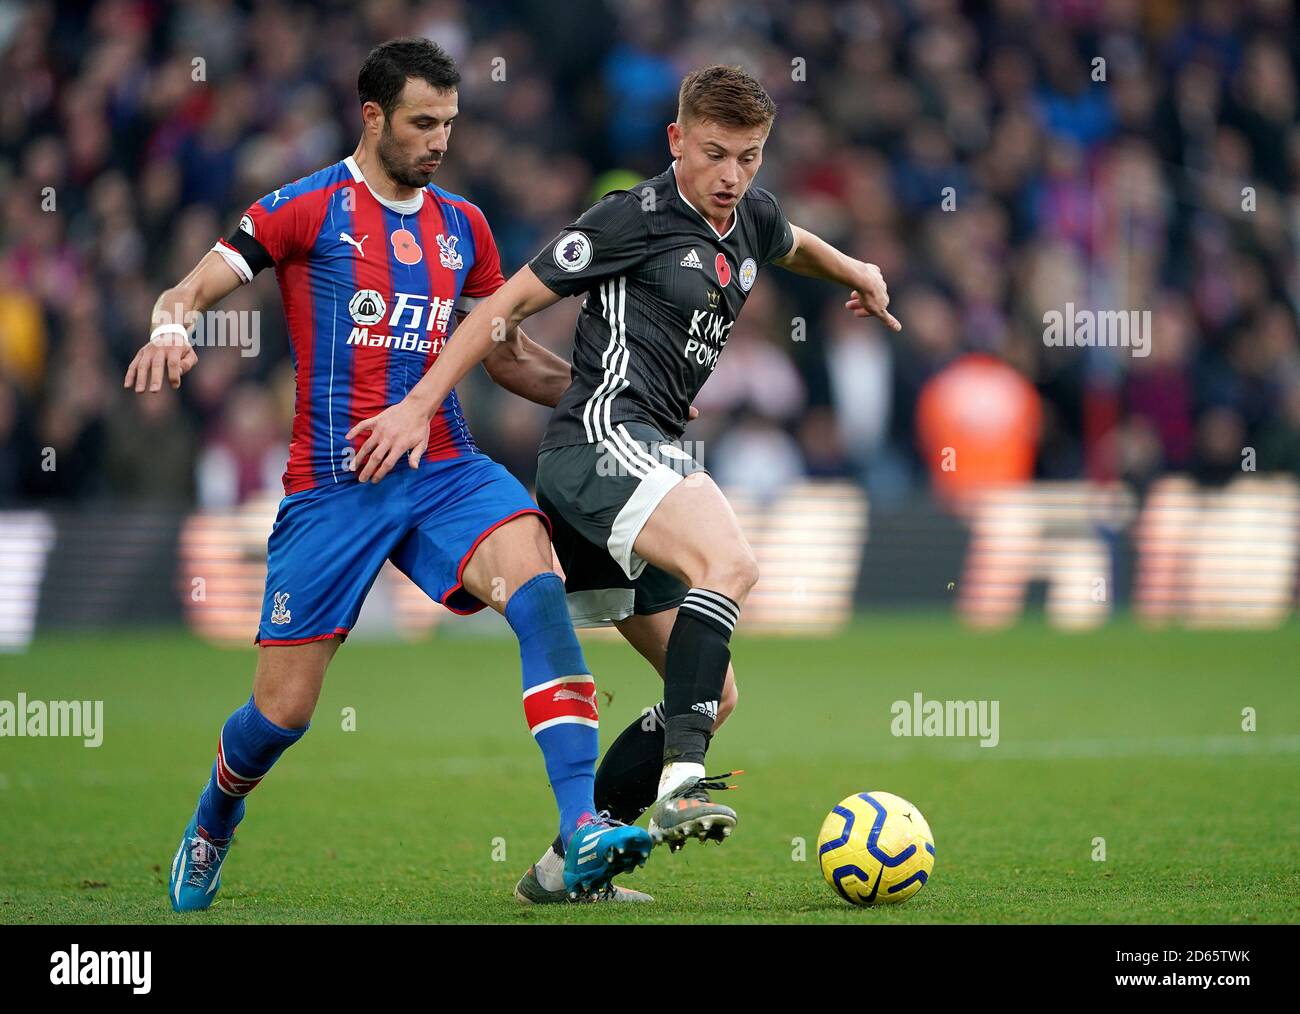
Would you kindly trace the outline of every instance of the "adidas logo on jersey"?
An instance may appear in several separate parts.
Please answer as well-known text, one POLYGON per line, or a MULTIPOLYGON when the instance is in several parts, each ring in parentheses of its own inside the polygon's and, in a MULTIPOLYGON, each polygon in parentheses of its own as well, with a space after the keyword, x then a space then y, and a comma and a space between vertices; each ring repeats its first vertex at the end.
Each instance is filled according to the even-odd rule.
POLYGON ((686 257, 681 260, 680 266, 688 268, 703 269, 703 265, 696 251, 693 247, 686 257))
POLYGON ((712 720, 717 720, 717 714, 718 702, 716 701, 699 702, 691 706, 691 710, 695 711, 712 720))

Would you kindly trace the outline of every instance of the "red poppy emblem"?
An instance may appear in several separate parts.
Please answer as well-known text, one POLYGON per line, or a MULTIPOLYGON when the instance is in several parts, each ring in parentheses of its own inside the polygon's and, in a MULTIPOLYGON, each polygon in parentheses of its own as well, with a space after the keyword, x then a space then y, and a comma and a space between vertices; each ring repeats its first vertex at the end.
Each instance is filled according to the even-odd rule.
POLYGON ((413 265, 422 261, 423 253, 414 236, 409 230, 400 229, 393 232, 390 237, 395 256, 400 263, 408 265, 413 265))
POLYGON ((715 269, 720 286, 726 287, 729 283, 731 276, 731 270, 724 254, 718 253, 715 259, 715 269))

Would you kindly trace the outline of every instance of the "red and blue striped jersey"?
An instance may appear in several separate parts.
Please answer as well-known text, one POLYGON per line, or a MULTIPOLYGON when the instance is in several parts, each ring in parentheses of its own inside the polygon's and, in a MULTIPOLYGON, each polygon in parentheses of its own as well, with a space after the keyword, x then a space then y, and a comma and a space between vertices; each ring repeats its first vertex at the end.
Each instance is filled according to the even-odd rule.
MULTIPOLYGON (((429 369, 445 345, 455 320, 454 310, 495 291, 504 281, 493 236, 479 207, 430 183, 407 202, 392 202, 371 191, 352 156, 268 194, 250 207, 233 233, 214 247, 245 282, 266 266, 274 266, 283 299, 296 378, 296 398, 288 467, 283 479, 286 495, 330 482, 356 481, 347 464, 365 436, 349 445, 344 437, 354 424, 400 401, 429 369)), ((454 390, 432 418, 425 460, 441 460, 477 452, 454 390)))

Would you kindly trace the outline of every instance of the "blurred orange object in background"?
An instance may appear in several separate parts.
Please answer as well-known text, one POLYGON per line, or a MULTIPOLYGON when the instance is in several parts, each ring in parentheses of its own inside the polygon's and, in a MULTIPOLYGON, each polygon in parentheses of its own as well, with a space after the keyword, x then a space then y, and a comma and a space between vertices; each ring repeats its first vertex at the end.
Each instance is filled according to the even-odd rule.
POLYGON ((918 401, 916 419, 919 442, 937 492, 954 495, 996 485, 1029 481, 1033 477, 1042 413, 1040 397, 1034 386, 1012 367, 990 355, 974 354, 962 357, 942 370, 925 384, 918 401))

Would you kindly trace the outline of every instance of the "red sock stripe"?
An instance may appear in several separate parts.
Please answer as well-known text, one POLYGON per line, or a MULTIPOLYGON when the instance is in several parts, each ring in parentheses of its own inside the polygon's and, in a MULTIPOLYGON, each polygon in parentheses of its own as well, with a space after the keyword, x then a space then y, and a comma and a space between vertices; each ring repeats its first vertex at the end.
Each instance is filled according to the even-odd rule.
POLYGON ((526 691, 523 698, 525 714, 531 732, 535 735, 543 729, 557 724, 570 723, 584 724, 596 727, 598 723, 595 680, 591 675, 578 675, 552 680, 526 691))
POLYGON ((240 776, 232 771, 225 761, 223 743, 219 737, 217 756, 217 779, 219 788, 227 795, 237 797, 244 796, 260 783, 262 776, 251 779, 240 776))

